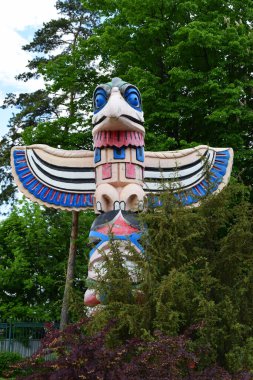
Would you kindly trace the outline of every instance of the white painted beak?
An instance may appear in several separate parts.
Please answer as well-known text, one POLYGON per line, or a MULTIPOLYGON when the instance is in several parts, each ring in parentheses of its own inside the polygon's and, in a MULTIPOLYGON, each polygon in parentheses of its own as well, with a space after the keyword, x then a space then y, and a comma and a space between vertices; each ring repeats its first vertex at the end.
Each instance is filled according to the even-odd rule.
POLYGON ((143 125, 144 121, 143 112, 136 110, 128 104, 124 98, 121 94, 119 88, 113 86, 110 96, 106 105, 97 113, 93 117, 92 122, 94 127, 92 132, 94 136, 98 131, 118 130, 122 130, 135 131, 144 133, 145 131, 143 125))

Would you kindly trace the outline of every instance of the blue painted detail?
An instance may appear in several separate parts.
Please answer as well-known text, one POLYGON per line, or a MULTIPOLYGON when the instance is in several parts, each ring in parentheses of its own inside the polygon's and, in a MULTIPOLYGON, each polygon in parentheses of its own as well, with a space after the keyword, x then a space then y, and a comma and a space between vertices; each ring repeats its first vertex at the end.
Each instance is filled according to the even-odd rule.
POLYGON ((55 199, 55 204, 57 205, 61 205, 61 203, 62 193, 59 191, 57 191, 57 195, 55 199))
POLYGON ((39 181, 38 187, 37 185, 34 192, 34 194, 37 198, 41 199, 41 196, 40 196, 43 186, 39 181))
POLYGON ((113 158, 116 159, 125 159, 125 147, 123 146, 124 147, 116 148, 118 147, 113 147, 113 158))
POLYGON ((55 197, 52 198, 54 191, 53 189, 50 189, 50 192, 49 190, 48 194, 46 198, 46 202, 50 203, 51 205, 53 202, 53 198, 55 197))
POLYGON ((141 162, 144 162, 145 157, 144 156, 144 147, 137 147, 136 150, 136 159, 141 162))
POLYGON ((200 194, 197 192, 196 187, 193 187, 191 190, 194 196, 195 194, 196 198, 195 198, 196 200, 199 196, 200 199, 200 194))
MULTIPOLYGON (((228 150, 224 150, 216 153, 215 159, 212 167, 209 172, 209 175, 205 178, 198 184, 192 187, 191 189, 183 191, 174 194, 175 198, 181 202, 185 206, 187 206, 197 202, 203 197, 207 195, 212 193, 217 190, 225 175, 227 171, 228 165, 230 158, 230 154, 228 150)), ((152 195, 148 201, 148 205, 152 207, 159 207, 162 203, 159 199, 159 195, 156 200, 156 196, 152 195)))
POLYGON ((84 200, 84 196, 85 195, 81 194, 80 199, 80 205, 81 207, 84 203, 85 205, 86 200, 84 200))
POLYGON ((34 179, 34 175, 33 177, 32 173, 31 173, 23 179, 23 184, 27 189, 29 186, 29 182, 34 179))
POLYGON ((77 194, 76 201, 76 205, 77 207, 81 207, 82 203, 82 195, 81 194, 77 194))
POLYGON ((218 170, 213 167, 212 167, 210 171, 210 173, 213 173, 215 176, 212 176, 211 174, 211 180, 213 182, 214 182, 219 179, 224 177, 223 176, 223 175, 220 170, 218 170), (216 178, 214 177, 216 176, 218 178, 216 178))
MULTIPOLYGON (((129 241, 132 243, 142 252, 144 251, 143 248, 139 242, 140 237, 141 239, 142 233, 132 233, 134 234, 126 235, 113 235, 112 239, 114 240, 129 241)), ((100 240, 94 248, 90 251, 89 255, 90 259, 94 253, 104 242, 107 242, 112 238, 107 235, 100 233, 96 231, 90 231, 89 237, 95 237, 95 238, 100 240)))
POLYGON ((30 173, 30 169, 28 168, 27 168, 20 170, 19 168, 18 172, 19 176, 24 179, 25 178, 24 175, 30 173))
POLYGON ((202 197, 206 195, 207 191, 205 187, 201 186, 201 183, 195 186, 200 196, 202 197))
POLYGON ((53 204, 58 206, 67 207, 93 207, 93 194, 80 194, 68 193, 56 190, 48 186, 43 184, 33 175, 28 166, 26 158, 25 151, 18 150, 18 151, 15 150, 13 155, 14 161, 14 166, 19 179, 23 186, 35 197, 46 203, 53 204))
POLYGON ((230 155, 229 150, 223 150, 225 151, 221 151, 216 153, 216 157, 220 159, 220 158, 224 159, 223 158, 227 160, 228 161, 230 157, 230 155))
POLYGON ((102 88, 99 88, 95 91, 93 99, 94 114, 98 113, 107 103, 107 95, 106 91, 102 88))
POLYGON ((215 168, 213 168, 219 172, 219 177, 221 177, 222 176, 223 178, 226 173, 226 170, 227 166, 216 163, 216 160, 214 164, 215 168))
POLYGON ((94 195, 92 194, 87 194, 88 198, 89 198, 88 203, 88 205, 93 206, 94 202, 94 195))
POLYGON ((129 86, 125 91, 124 96, 125 99, 130 106, 136 110, 141 112, 142 111, 141 104, 141 99, 139 91, 134 87, 129 86))
POLYGON ((148 195, 147 201, 148 203, 148 207, 152 207, 153 208, 158 207, 162 205, 162 203, 158 195, 148 195))
POLYGON ((101 160, 101 148, 95 148, 94 157, 94 163, 100 162, 101 160))

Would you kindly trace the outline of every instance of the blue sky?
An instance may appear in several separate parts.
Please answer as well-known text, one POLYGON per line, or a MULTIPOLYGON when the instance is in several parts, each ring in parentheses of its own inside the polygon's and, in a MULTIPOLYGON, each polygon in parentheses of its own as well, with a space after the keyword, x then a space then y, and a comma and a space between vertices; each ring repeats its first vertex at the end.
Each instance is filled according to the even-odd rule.
MULTIPOLYGON (((1 2, 0 23, 0 47, 1 51, 0 68, 0 104, 1 106, 6 94, 11 93, 32 92, 44 86, 42 80, 32 80, 26 83, 15 80, 15 76, 26 71, 26 66, 28 62, 32 57, 30 53, 22 50, 22 46, 28 43, 32 40, 35 31, 42 27, 43 23, 57 17, 57 11, 55 7, 56 0, 9 0, 1 2)), ((0 110, 0 138, 8 131, 7 126, 8 121, 14 110, 0 110)))

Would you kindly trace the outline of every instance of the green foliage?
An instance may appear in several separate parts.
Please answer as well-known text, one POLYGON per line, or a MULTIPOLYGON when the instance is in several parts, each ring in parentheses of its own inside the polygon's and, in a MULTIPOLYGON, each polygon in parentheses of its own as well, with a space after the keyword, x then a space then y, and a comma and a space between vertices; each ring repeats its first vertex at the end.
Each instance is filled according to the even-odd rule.
POLYGON ((249 200, 249 190, 242 185, 234 183, 217 195, 208 197, 198 208, 182 208, 170 193, 164 194, 164 204, 160 209, 150 210, 141 216, 148 229, 142 240, 145 252, 144 262, 139 256, 138 263, 141 268, 140 279, 137 289, 131 289, 129 278, 117 256, 117 249, 112 245, 113 259, 107 265, 107 279, 98 285, 99 294, 108 294, 107 305, 94 315, 93 329, 98 330, 115 317, 117 322, 108 335, 108 342, 113 346, 131 337, 140 337, 150 340, 157 329, 166 334, 177 336, 193 325, 201 326, 196 332, 190 347, 195 351, 205 347, 199 365, 205 367, 216 362, 234 372, 244 369, 253 371, 252 362, 252 343, 253 331, 252 327, 253 311, 252 293, 253 289, 253 210, 249 200))
POLYGON ((116 2, 91 3, 91 9, 99 9, 105 17, 104 22, 91 38, 83 42, 85 48, 101 57, 100 67, 105 70, 111 65, 113 75, 119 76, 138 86, 142 94, 147 136, 146 144, 148 150, 171 150, 171 137, 175 140, 177 149, 182 147, 181 140, 214 146, 230 146, 236 150, 235 168, 240 172, 244 168, 243 179, 252 185, 251 167, 253 167, 251 150, 252 140, 252 74, 253 70, 252 47, 252 0, 240 1, 207 1, 203 0, 193 1, 186 0, 174 1, 146 1, 144 6, 142 1, 120 0, 116 2))
MULTIPOLYGON (((59 316, 65 280, 71 222, 71 215, 66 212, 52 210, 48 211, 37 205, 27 201, 22 201, 19 206, 14 209, 10 216, 0 223, 0 238, 1 242, 0 251, 1 260, 0 265, 0 319, 17 318, 28 319, 33 318, 44 320, 59 320, 59 316)), ((85 286, 84 282, 87 269, 87 254, 89 249, 85 243, 94 217, 92 212, 82 214, 80 221, 80 238, 78 239, 77 258, 74 287, 75 291, 75 304, 72 308, 72 320, 76 318, 76 308, 81 308, 83 303, 82 299, 85 286)))
POLYGON ((22 359, 21 355, 17 354, 19 353, 9 352, 0 352, 0 376, 4 374, 5 371, 9 370, 11 365, 15 364, 22 359))

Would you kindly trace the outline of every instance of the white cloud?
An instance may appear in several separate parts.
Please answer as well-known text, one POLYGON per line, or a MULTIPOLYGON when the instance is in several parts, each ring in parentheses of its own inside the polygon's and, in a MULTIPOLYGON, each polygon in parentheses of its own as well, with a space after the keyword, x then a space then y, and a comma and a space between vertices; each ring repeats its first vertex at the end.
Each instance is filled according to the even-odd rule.
POLYGON ((41 27, 43 23, 57 17, 57 11, 55 7, 56 0, 9 0, 2 2, 0 16, 0 47, 1 51, 0 70, 0 84, 1 88, 8 86, 17 86, 18 90, 33 86, 31 83, 27 84, 22 84, 14 80, 16 75, 25 71, 27 63, 32 57, 30 53, 22 50, 22 46, 31 41, 33 35, 29 34, 30 39, 26 38, 25 39, 26 33, 21 33, 33 29, 35 31, 41 27))
MULTIPOLYGON (((11 92, 15 93, 26 92, 32 92, 39 88, 43 87, 43 80, 33 80, 25 82, 15 80, 15 76, 23 72, 27 71, 26 66, 33 57, 31 53, 22 50, 22 46, 28 43, 32 40, 35 31, 42 27, 43 23, 58 17, 55 6, 56 0, 9 0, 1 2, 0 21, 0 49, 1 53, 0 66, 0 105, 6 93, 11 92)), ((6 130, 2 119, 0 135, 4 134, 6 130)))

